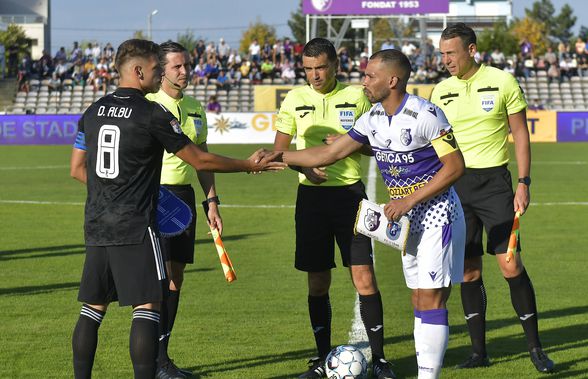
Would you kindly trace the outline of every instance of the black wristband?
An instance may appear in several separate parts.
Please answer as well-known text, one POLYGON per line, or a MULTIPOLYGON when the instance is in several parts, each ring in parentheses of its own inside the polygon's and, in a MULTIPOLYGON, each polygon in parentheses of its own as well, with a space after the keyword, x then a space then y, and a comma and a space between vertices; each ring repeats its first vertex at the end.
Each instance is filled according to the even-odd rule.
POLYGON ((208 198, 206 199, 206 203, 212 203, 221 204, 218 196, 213 196, 215 197, 208 198))
POLYGON ((530 186, 531 182, 531 178, 528 176, 524 176, 526 177, 518 178, 518 183, 520 183, 524 184, 528 186, 530 186))

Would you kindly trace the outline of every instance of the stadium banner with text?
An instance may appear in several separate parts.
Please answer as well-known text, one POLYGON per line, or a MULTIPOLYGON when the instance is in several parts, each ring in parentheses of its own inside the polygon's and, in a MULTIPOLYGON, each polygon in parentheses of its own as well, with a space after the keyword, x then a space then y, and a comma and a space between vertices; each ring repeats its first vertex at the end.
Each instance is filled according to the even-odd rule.
POLYGON ((54 145, 73 144, 77 130, 77 125, 80 115, 78 114, 70 115, 0 115, 0 145, 54 145))
MULTIPOLYGON (((0 115, 0 145, 73 145, 77 132, 77 123, 81 115, 0 115)), ((248 143, 273 144, 275 136, 275 123, 277 115, 273 113, 207 113, 208 129, 208 143, 246 144, 248 143)))
POLYGON ((382 15, 405 14, 449 13, 449 0, 400 0, 390 1, 374 0, 370 1, 360 0, 303 0, 302 9, 304 14, 319 15, 382 15))
POLYGON ((557 142, 588 142, 588 112, 558 112, 557 117, 557 142))
MULTIPOLYGON (((556 125, 557 119, 557 112, 554 111, 542 110, 537 111, 533 110, 527 110, 527 125, 529 132, 531 142, 557 142, 557 129, 556 125)), ((509 135, 509 141, 513 142, 512 135, 509 135)))
MULTIPOLYGON (((279 108, 286 95, 295 86, 289 85, 282 85, 278 86, 272 85, 259 85, 254 87, 254 112, 276 112, 279 108)), ((429 99, 435 84, 409 84, 407 87, 407 92, 420 96, 424 98, 429 99)))

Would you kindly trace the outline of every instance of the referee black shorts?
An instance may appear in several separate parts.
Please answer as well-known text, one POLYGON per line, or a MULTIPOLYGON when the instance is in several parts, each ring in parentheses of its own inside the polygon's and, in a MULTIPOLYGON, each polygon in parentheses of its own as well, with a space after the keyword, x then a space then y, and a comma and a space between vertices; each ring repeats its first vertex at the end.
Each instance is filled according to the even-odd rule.
POLYGON ((164 185, 164 187, 171 191, 175 195, 186 203, 192 211, 193 216, 192 221, 186 230, 182 233, 176 236, 170 237, 161 237, 161 241, 164 254, 165 261, 173 261, 188 264, 192 264, 194 261, 194 251, 196 220, 195 197, 194 191, 191 185, 164 185))
MULTIPOLYGON (((464 212, 466 224, 466 244, 465 257, 483 256, 484 252, 482 238, 483 232, 485 228, 487 239, 486 251, 491 255, 506 253, 514 218, 514 210, 513 206, 514 196, 512 185, 511 175, 506 166, 478 169, 466 169, 465 174, 453 185, 459 196, 464 212)), ((517 250, 520 251, 520 243, 517 250)))
POLYGON ((164 288, 167 284, 165 268, 157 235, 149 228, 146 232, 143 242, 139 244, 114 246, 87 246, 84 266, 78 296, 78 301, 89 304, 107 304, 117 300, 121 306, 136 305, 161 302, 164 288))
POLYGON ((354 226, 360 201, 366 197, 364 184, 360 181, 352 185, 329 187, 299 185, 298 190, 295 216, 296 230, 296 240, 295 267, 299 270, 309 272, 320 272, 336 267, 334 256, 334 245, 336 241, 341 253, 342 262, 345 267, 352 265, 373 265, 371 241, 368 237, 354 234, 354 226))

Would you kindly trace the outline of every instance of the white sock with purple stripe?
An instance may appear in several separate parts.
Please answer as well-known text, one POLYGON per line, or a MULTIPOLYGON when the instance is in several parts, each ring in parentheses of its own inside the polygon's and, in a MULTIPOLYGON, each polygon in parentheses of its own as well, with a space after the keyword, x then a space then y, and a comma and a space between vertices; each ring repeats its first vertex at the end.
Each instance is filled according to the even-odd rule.
POLYGON ((429 379, 438 378, 443 364, 444 355, 447 348, 449 332, 448 319, 448 313, 447 309, 435 309, 431 310, 420 311, 421 321, 418 346, 417 345, 418 353, 418 379, 429 379))

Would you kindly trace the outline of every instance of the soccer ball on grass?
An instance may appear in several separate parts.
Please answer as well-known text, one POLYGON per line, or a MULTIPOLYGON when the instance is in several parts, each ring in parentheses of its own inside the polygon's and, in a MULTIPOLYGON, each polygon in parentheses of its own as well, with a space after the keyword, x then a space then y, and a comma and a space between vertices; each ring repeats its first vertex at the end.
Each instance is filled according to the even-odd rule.
POLYGON ((351 345, 342 345, 333 349, 327 356, 325 364, 327 378, 332 379, 361 379, 367 377, 367 360, 359 349, 351 345))

